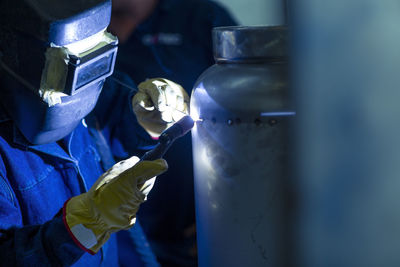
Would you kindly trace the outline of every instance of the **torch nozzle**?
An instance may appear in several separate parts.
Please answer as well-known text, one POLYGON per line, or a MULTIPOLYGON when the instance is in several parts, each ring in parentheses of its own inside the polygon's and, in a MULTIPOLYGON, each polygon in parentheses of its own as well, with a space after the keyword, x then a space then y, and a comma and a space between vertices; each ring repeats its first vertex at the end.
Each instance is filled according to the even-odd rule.
POLYGON ((159 142, 155 148, 145 153, 141 159, 142 160, 154 160, 162 157, 168 149, 173 142, 180 137, 184 135, 192 129, 194 125, 194 120, 188 115, 186 115, 161 134, 159 138, 159 142))

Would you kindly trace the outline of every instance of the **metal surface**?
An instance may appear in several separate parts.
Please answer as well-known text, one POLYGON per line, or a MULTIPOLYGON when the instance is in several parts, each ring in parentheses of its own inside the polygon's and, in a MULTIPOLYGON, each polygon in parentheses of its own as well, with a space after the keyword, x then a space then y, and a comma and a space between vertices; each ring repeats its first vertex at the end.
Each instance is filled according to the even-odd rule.
POLYGON ((270 61, 274 60, 278 61, 287 56, 287 32, 285 26, 272 26, 268 27, 262 26, 253 26, 251 27, 238 26, 234 27, 217 27, 212 30, 214 58, 218 62, 230 62, 234 61, 239 62, 255 62, 270 61))
MULTIPOLYGON (((283 266, 285 254, 285 186, 287 166, 287 147, 288 123, 294 112, 287 99, 287 67, 284 53, 279 63, 271 63, 265 57, 257 63, 249 63, 245 54, 241 53, 242 59, 233 63, 215 64, 201 75, 195 85, 191 100, 191 116, 202 118, 192 130, 194 165, 196 213, 199 267, 242 266, 283 266)), ((258 42, 264 43, 265 37, 255 38, 252 28, 235 28, 244 39, 248 32, 253 46, 257 46, 258 42)), ((281 32, 277 36, 286 34, 282 27, 281 32)), ((249 53, 250 59, 255 54, 249 53)))

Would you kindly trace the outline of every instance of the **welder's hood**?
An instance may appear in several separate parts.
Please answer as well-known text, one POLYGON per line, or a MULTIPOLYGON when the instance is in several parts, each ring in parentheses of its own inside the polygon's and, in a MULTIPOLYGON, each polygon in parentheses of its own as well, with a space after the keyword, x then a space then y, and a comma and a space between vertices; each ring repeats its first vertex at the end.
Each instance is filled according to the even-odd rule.
POLYGON ((113 70, 117 48, 117 39, 105 31, 110 21, 111 9, 111 1, 97 0, 0 0, 0 92, 1 102, 23 135, 33 144, 43 144, 59 140, 71 132, 76 126, 95 106, 105 78, 111 74, 113 70))

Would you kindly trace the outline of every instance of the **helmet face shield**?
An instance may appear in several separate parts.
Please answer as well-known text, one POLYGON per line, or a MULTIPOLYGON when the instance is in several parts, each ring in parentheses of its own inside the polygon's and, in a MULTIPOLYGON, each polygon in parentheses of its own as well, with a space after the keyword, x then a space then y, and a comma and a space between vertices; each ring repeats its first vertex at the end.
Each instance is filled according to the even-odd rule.
POLYGON ((71 56, 68 65, 68 74, 66 80, 66 84, 64 88, 64 93, 71 95, 75 93, 76 91, 99 81, 112 74, 114 67, 117 49, 116 44, 108 44, 97 51, 82 57, 71 56))
POLYGON ((111 8, 111 0, 106 0, 0 0, 0 101, 18 128, 31 144, 42 144, 56 141, 68 135, 85 116, 94 108, 106 77, 112 74, 117 50, 117 38, 104 31, 110 22, 111 8))
POLYGON ((113 71, 117 52, 117 40, 115 36, 103 31, 82 41, 66 46, 60 47, 52 46, 46 49, 44 68, 42 72, 39 92, 40 96, 51 106, 60 102, 60 97, 62 96, 75 94, 77 90, 81 90, 111 75, 113 71))

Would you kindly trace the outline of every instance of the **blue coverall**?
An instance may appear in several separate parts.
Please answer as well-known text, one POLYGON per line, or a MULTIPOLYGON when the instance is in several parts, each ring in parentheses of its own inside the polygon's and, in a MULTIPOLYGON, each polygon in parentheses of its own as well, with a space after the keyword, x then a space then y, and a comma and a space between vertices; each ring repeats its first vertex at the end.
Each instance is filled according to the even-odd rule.
POLYGON ((75 262, 75 266, 118 266, 118 258, 123 248, 117 246, 117 237, 115 233, 96 255, 92 256, 80 249, 73 241, 69 235, 63 223, 60 211, 65 201, 74 196, 87 191, 103 172, 114 163, 113 156, 126 157, 138 148, 148 150, 154 143, 146 132, 138 124, 130 106, 130 97, 132 93, 113 81, 114 77, 125 83, 131 82, 126 76, 116 74, 113 78, 109 78, 104 85, 98 104, 93 112, 82 121, 71 134, 57 142, 41 145, 32 145, 27 142, 5 111, 0 107, 0 266, 66 266, 75 262))
MULTIPOLYGON (((190 95, 193 85, 202 72, 214 63, 212 48, 211 32, 213 27, 220 26, 236 25, 235 21, 230 14, 217 3, 205 0, 160 0, 159 4, 150 17, 138 27, 125 43, 120 44, 115 68, 127 73, 137 84, 148 78, 160 77, 169 79, 182 85, 190 95)), ((176 141, 164 157, 169 164, 169 171, 160 176, 151 193, 151 198, 140 207, 138 217, 149 240, 158 258, 164 262, 165 266, 196 266, 197 259, 193 252, 195 244, 195 237, 184 231, 195 223, 191 139, 190 134, 187 135, 176 141)))

